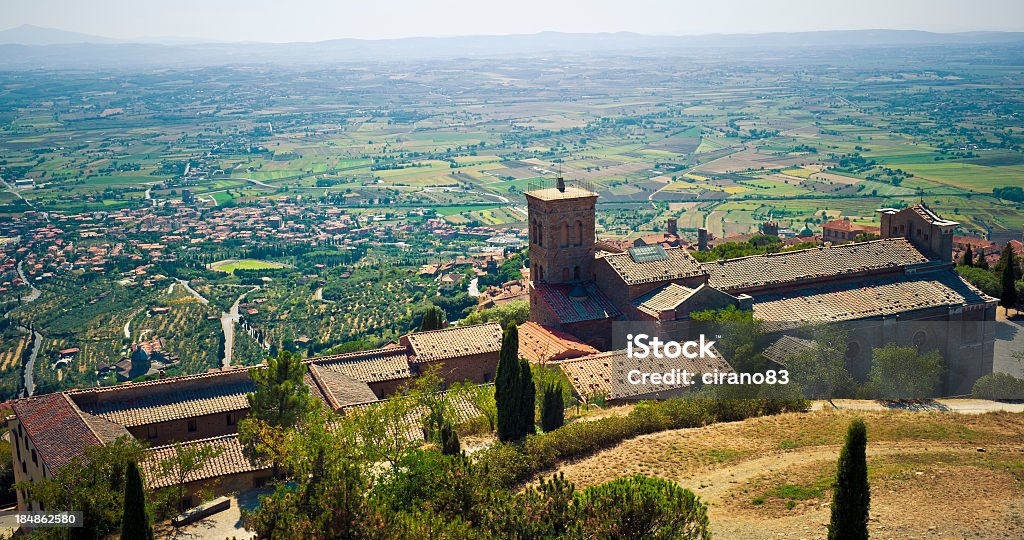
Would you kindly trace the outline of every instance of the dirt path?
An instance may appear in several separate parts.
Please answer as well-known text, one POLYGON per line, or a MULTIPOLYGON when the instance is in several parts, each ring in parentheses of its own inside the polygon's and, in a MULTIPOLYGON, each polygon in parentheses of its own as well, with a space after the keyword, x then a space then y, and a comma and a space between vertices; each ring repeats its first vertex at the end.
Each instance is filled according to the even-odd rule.
POLYGON ((968 410, 968 414, 945 411, 912 412, 897 410, 828 410, 780 415, 690 429, 660 432, 631 439, 607 450, 561 466, 559 470, 580 489, 615 478, 638 473, 670 479, 695 492, 709 504, 709 515, 716 538, 752 540, 808 540, 825 538, 831 494, 831 481, 846 427, 854 416, 864 418, 869 428, 868 456, 872 487, 872 539, 1024 538, 1024 414, 1009 412, 980 413, 990 405, 967 400, 952 405, 968 410))

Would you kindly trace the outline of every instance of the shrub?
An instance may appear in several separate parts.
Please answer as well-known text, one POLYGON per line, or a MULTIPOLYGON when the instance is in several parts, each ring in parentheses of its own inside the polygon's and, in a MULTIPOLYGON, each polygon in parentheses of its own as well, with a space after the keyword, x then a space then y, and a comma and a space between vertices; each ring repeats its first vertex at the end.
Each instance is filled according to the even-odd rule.
POLYGON ((998 400, 1005 399, 1024 399, 1024 379, 1016 378, 1011 375, 1003 373, 995 372, 981 377, 976 381, 972 389, 972 395, 977 398, 998 400))
POLYGON ((706 505, 692 492, 671 481, 639 475, 635 475, 588 488, 578 496, 577 501, 581 531, 584 538, 656 539, 679 539, 694 540, 711 538, 706 505))

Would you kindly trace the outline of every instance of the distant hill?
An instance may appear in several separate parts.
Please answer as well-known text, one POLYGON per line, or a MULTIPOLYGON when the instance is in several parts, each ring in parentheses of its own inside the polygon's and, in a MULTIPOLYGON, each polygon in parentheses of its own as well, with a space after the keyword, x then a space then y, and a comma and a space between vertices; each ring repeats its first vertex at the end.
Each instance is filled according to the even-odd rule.
POLYGON ((0 44, 11 44, 35 46, 66 44, 99 43, 117 43, 119 40, 81 33, 25 24, 20 26, 0 31, 0 44))
POLYGON ((847 48, 1000 45, 1024 45, 1024 32, 971 32, 950 34, 908 30, 868 30, 746 34, 721 34, 682 36, 656 36, 625 32, 613 33, 569 33, 551 32, 523 35, 403 38, 376 40, 346 39, 278 44, 268 43, 189 43, 169 38, 126 41, 25 25, 0 32, 0 69, 19 69, 82 67, 205 66, 213 65, 286 63, 290 66, 372 60, 416 59, 551 54, 632 53, 683 53, 702 50, 814 48, 847 48))

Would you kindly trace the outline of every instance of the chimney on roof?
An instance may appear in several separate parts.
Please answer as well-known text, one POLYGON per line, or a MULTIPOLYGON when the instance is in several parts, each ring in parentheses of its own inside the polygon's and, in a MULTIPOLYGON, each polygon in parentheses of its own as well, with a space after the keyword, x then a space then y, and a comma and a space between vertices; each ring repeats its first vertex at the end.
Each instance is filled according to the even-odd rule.
POLYGON ((562 176, 558 176, 556 182, 556 186, 559 192, 563 192, 564 193, 566 189, 566 185, 563 177, 562 176))

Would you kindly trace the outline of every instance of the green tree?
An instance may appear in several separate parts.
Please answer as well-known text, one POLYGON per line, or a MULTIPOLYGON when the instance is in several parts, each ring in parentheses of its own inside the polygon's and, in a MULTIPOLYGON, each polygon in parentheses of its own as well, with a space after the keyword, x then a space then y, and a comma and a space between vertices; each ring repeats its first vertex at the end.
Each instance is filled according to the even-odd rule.
POLYGON ((1016 308, 1018 301, 1017 293, 1015 283, 1019 277, 1018 272, 1018 263, 1011 244, 1008 242, 1001 256, 999 265, 1002 265, 1000 272, 1001 293, 998 305, 1003 306, 1007 316, 1010 308, 1016 308))
POLYGON ((541 423, 542 429, 546 432, 553 431, 564 425, 564 412, 563 389, 560 383, 555 382, 549 384, 544 388, 541 409, 541 423))
POLYGON ((516 439, 521 439, 531 434, 535 433, 536 428, 535 424, 536 412, 536 387, 534 384, 531 367, 529 363, 526 359, 520 359, 520 380, 517 392, 519 399, 518 403, 519 417, 517 425, 519 431, 516 439))
POLYGON ((862 419, 856 419, 850 424, 845 443, 839 458, 831 508, 831 518, 828 528, 828 540, 866 540, 868 536, 868 524, 870 501, 870 490, 866 457, 866 427, 862 419))
POLYGON ((142 458, 142 447, 130 437, 122 437, 107 445, 87 447, 83 455, 74 457, 71 462, 57 470, 52 476, 33 482, 19 482, 16 487, 25 491, 29 499, 38 501, 47 509, 75 509, 83 512, 82 526, 69 529, 42 529, 36 532, 45 537, 64 538, 63 533, 68 533, 71 538, 103 538, 119 530, 124 509, 124 498, 127 468, 129 463, 138 463, 142 458))
POLYGON ((989 270, 989 265, 985 253, 983 249, 979 249, 979 251, 974 266, 985 270, 989 270))
POLYGON ((879 398, 887 399, 920 398, 930 397, 940 382, 943 369, 943 360, 941 354, 936 350, 921 355, 915 347, 901 347, 895 344, 889 344, 883 347, 873 349, 872 362, 869 378, 879 398))
POLYGON ((583 538, 606 538, 648 540, 667 539, 703 540, 711 538, 707 507, 693 492, 671 481, 639 475, 634 475, 588 488, 578 495, 576 503, 579 508, 579 524, 583 538))
POLYGON ((814 336, 814 344, 810 350, 798 353, 788 360, 787 365, 795 382, 799 384, 805 395, 810 398, 827 399, 830 403, 833 398, 852 394, 855 387, 855 381, 846 366, 846 356, 848 333, 835 326, 821 325, 812 329, 814 336))
POLYGON ((517 326, 513 324, 505 327, 499 357, 495 380, 495 398, 497 413, 497 431, 499 439, 504 442, 519 439, 520 427, 521 377, 521 366, 518 355, 518 333, 517 326))
POLYGON ((191 444, 187 445, 175 443, 173 454, 157 463, 156 471, 159 476, 168 480, 171 486, 168 490, 169 497, 165 504, 165 510, 169 511, 173 509, 179 512, 185 510, 184 501, 185 487, 190 475, 204 468, 210 460, 214 459, 223 453, 224 448, 220 446, 191 444))
POLYGON ((445 421, 441 426, 439 432, 439 444, 442 455, 456 455, 461 453, 461 445, 457 431, 450 421, 445 421))
POLYGON ((312 403, 312 399, 304 382, 306 368, 300 357, 288 351, 280 351, 277 357, 270 357, 265 368, 259 368, 249 371, 256 388, 255 392, 247 396, 250 409, 249 418, 262 420, 274 427, 294 427, 309 410, 312 403))
POLYGON ((962 256, 960 264, 962 266, 971 267, 974 263, 974 257, 972 251, 971 245, 968 244, 962 256))
POLYGON ((146 500, 143 482, 141 474, 136 463, 132 461, 127 464, 122 518, 121 523, 121 538, 127 540, 133 539, 144 540, 152 540, 154 535, 146 509, 146 500))
POLYGON ((428 331, 442 329, 444 326, 445 318, 444 311, 439 307, 435 305, 430 305, 430 306, 423 315, 420 326, 420 331, 428 331))

